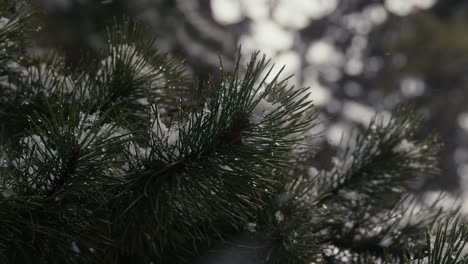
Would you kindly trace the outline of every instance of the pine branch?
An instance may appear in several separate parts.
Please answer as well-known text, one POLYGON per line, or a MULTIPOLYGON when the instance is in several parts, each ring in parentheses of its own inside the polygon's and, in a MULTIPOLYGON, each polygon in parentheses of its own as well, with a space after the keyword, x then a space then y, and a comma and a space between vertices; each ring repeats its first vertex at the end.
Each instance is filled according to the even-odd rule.
POLYGON ((2 0, 0 3, 0 130, 0 142, 6 142, 10 135, 17 132, 10 132, 14 126, 11 122, 16 120, 18 109, 17 105, 22 102, 20 93, 18 90, 18 83, 21 78, 22 72, 21 64, 27 60, 24 55, 26 47, 29 43, 29 38, 26 37, 27 33, 30 32, 32 27, 30 22, 30 18, 34 13, 24 1, 10 1, 2 0))
POLYGON ((349 142, 340 155, 340 164, 336 161, 331 171, 317 172, 309 171, 295 172, 298 176, 283 184, 288 187, 281 193, 276 195, 284 201, 281 206, 275 202, 262 212, 257 220, 257 233, 273 241, 277 246, 267 247, 267 258, 273 263, 307 263, 311 261, 329 261, 333 263, 347 259, 357 261, 388 256, 394 260, 406 257, 405 247, 410 244, 421 245, 424 241, 421 235, 425 227, 434 225, 453 216, 450 212, 442 214, 437 208, 438 200, 424 208, 414 197, 408 196, 409 186, 422 178, 437 172, 434 165, 438 144, 428 144, 434 142, 431 136, 417 143, 409 143, 417 129, 417 118, 405 109, 400 108, 388 122, 378 121, 378 117, 374 118, 368 128, 349 142), (413 222, 413 218, 420 219, 413 222))
POLYGON ((116 102, 120 102, 120 112, 127 111, 129 118, 133 118, 132 122, 139 121, 145 117, 146 108, 152 103, 174 103, 183 91, 183 87, 190 83, 184 67, 166 54, 161 54, 155 51, 155 38, 148 40, 147 36, 151 33, 140 24, 130 22, 127 18, 120 25, 116 24, 108 30, 108 50, 101 52, 104 58, 100 61, 95 61, 91 63, 97 67, 85 81, 84 85, 89 87, 89 98, 94 106, 100 106, 102 111, 106 111, 113 106, 116 102))
POLYGON ((55 195, 61 192, 65 187, 69 190, 73 189, 69 184, 91 184, 79 180, 83 179, 101 181, 110 177, 105 174, 115 166, 116 148, 124 142, 128 141, 129 133, 112 123, 105 123, 107 112, 102 115, 82 113, 83 109, 75 99, 67 110, 65 103, 59 104, 58 108, 50 106, 49 111, 57 113, 49 117, 38 113, 30 118, 31 128, 28 136, 23 138, 20 142, 20 152, 11 154, 11 163, 8 165, 12 174, 11 179, 6 179, 6 184, 11 186, 16 192, 31 195, 55 195), (71 180, 75 175, 79 175, 78 181, 71 180))
MULTIPOLYGON (((4 193, 10 194, 2 204, 6 206, 1 213, 20 214, 17 220, 18 228, 12 227, 22 234, 8 239, 17 246, 15 250, 9 245, 0 248, 6 254, 23 251, 28 252, 24 257, 35 256, 50 261, 56 259, 60 262, 79 263, 89 258, 85 251, 83 255, 77 254, 78 248, 93 248, 97 250, 107 244, 114 244, 100 228, 108 226, 103 210, 113 195, 111 186, 121 181, 121 145, 131 139, 129 133, 115 124, 107 122, 108 113, 97 113, 91 114, 83 113, 87 108, 80 99, 72 99, 69 105, 66 97, 55 105, 48 103, 50 116, 37 113, 30 118, 31 125, 26 136, 21 139, 18 148, 7 150, 7 159, 3 165, 0 186, 4 193), (21 211, 9 205, 16 201, 25 201, 24 206, 33 208, 21 211)), ((11 261, 19 261, 32 262, 18 255, 4 256, 11 261)), ((7 226, 10 218, 5 218, 7 226)))
POLYGON ((435 264, 464 264, 468 263, 468 256, 462 252, 465 250, 468 239, 468 228, 466 224, 456 221, 453 223, 446 223, 439 225, 433 235, 431 231, 427 231, 426 234, 427 241, 423 251, 418 252, 418 251, 412 253, 409 259, 406 259, 406 263, 415 263, 420 264, 424 263, 435 264))
POLYGON ((352 249, 357 252, 370 252, 382 256, 386 252, 401 258, 404 253, 404 247, 412 238, 414 243, 418 243, 418 237, 425 225, 433 226, 439 220, 451 215, 441 215, 438 210, 434 210, 436 203, 423 210, 417 207, 417 202, 408 195, 412 184, 436 173, 436 156, 438 145, 430 135, 416 144, 411 140, 418 126, 417 118, 404 108, 400 108, 385 125, 382 120, 379 125, 375 118, 362 135, 358 135, 355 141, 348 144, 341 155, 341 163, 337 162, 332 170, 321 174, 317 178, 317 205, 323 204, 329 207, 341 208, 336 215, 333 231, 336 237, 331 239, 334 245, 352 249), (419 223, 415 225, 403 219, 417 217, 421 218, 419 223))
POLYGON ((307 130, 315 117, 315 112, 310 110, 310 103, 305 102, 305 90, 289 91, 288 97, 275 99, 268 103, 271 107, 260 111, 261 116, 256 116, 260 102, 266 103, 267 96, 274 96, 277 90, 284 89, 286 83, 277 81, 278 76, 263 88, 266 77, 258 83, 260 76, 269 63, 264 58, 259 60, 256 53, 249 64, 244 79, 239 79, 238 66, 232 76, 222 72, 222 79, 219 86, 208 87, 200 98, 192 97, 199 101, 190 105, 204 105, 203 109, 181 110, 180 121, 167 126, 160 119, 157 107, 153 107, 153 118, 145 144, 130 145, 128 152, 129 167, 127 188, 131 190, 134 196, 125 212, 133 214, 140 209, 139 204, 152 210, 153 219, 142 225, 157 226, 154 239, 161 241, 177 239, 163 234, 169 229, 186 230, 181 232, 193 240, 209 239, 212 233, 221 235, 222 231, 212 224, 221 219, 228 221, 234 226, 238 226, 253 216, 255 210, 265 205, 265 199, 275 190, 276 180, 271 171, 286 171, 291 167, 287 161, 293 147, 300 139, 285 136, 307 130), (203 227, 196 223, 205 223, 203 227))
POLYGON ((416 143, 411 140, 419 125, 419 118, 405 108, 401 107, 393 115, 386 125, 383 119, 379 122, 374 117, 366 131, 358 135, 354 142, 349 142, 345 148, 335 160, 335 165, 331 171, 322 173, 317 179, 323 194, 337 194, 339 190, 346 188, 352 190, 358 188, 367 195, 377 199, 376 202, 381 202, 382 193, 388 193, 395 192, 400 194, 402 190, 393 189, 403 186, 407 186, 423 177, 429 177, 437 173, 437 162, 436 155, 440 145, 434 137, 430 135, 416 143))

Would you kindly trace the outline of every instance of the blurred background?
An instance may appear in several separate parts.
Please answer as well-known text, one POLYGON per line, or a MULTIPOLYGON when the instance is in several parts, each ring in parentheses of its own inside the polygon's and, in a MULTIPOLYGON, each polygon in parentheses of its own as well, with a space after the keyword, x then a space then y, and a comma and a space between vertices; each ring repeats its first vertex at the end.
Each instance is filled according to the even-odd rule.
POLYGON ((309 86, 311 90, 310 98, 321 110, 319 130, 324 132, 319 143, 321 151, 317 154, 313 165, 320 168, 327 165, 331 151, 339 146, 342 138, 346 139, 353 127, 365 126, 376 112, 387 114, 400 103, 412 103, 424 118, 422 133, 438 132, 444 145, 440 158, 441 174, 424 188, 448 190, 456 193, 468 188, 468 1, 460 0, 103 0, 37 0, 37 4, 46 9, 45 26, 37 29, 37 47, 32 52, 43 52, 49 48, 59 47, 67 54, 71 65, 79 60, 81 51, 95 52, 104 47, 106 42, 106 27, 114 23, 114 17, 125 15, 135 18, 150 27, 152 33, 158 36, 157 48, 184 60, 191 72, 203 82, 210 72, 219 72, 219 56, 226 70, 232 69, 238 47, 242 46, 243 59, 247 60, 251 53, 258 50, 270 57, 279 66, 286 65, 283 77, 293 74, 290 84, 298 87, 309 86))

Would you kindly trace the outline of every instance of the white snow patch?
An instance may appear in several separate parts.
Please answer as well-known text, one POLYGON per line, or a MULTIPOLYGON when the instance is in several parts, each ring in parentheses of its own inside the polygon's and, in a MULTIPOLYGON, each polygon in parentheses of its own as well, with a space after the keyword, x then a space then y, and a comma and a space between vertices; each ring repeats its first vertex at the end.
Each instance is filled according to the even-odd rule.
POLYGON ((251 19, 255 21, 262 20, 264 20, 268 18, 270 10, 270 0, 254 0, 256 1, 248 0, 240 0, 244 14, 251 19))
POLYGON ((336 123, 329 127, 325 135, 326 138, 328 143, 333 146, 339 146, 342 142, 342 140, 346 140, 349 135, 350 131, 350 127, 349 126, 344 124, 345 123, 336 123))
POLYGON ((461 129, 462 128, 467 134, 468 132, 468 112, 463 112, 459 114, 457 118, 457 122, 461 129))
POLYGON ((281 222, 283 221, 285 217, 283 213, 282 212, 278 210, 277 212, 276 210, 275 217, 275 218, 277 222, 281 222))
MULTIPOLYGON (((457 172, 460 177, 460 182, 461 188, 464 192, 465 196, 467 199, 468 202, 468 163, 463 163, 465 164, 460 164, 458 167, 457 172)), ((466 205, 468 211, 468 204, 467 206, 466 205)))
POLYGON ((426 84, 425 83, 422 79, 415 77, 406 77, 401 81, 400 86, 401 91, 405 97, 415 97, 420 96, 424 94, 426 88, 426 84))
MULTIPOLYGON (((300 66, 301 61, 300 57, 298 53, 293 51, 287 51, 280 54, 274 59, 275 65, 277 65, 281 67, 285 66, 279 77, 280 80, 290 76, 300 71, 301 64, 300 66)), ((270 74, 269 78, 267 78, 267 82, 270 82, 275 76, 275 74, 270 74)), ((289 79, 288 82, 290 84, 294 83, 297 80, 294 80, 294 75, 293 78, 289 79)))
POLYGON ((9 189, 5 189, 7 190, 3 190, 2 193, 3 197, 8 198, 16 194, 13 190, 9 189))
POLYGON ((367 14, 363 13, 352 13, 343 17, 343 25, 347 28, 357 33, 358 34, 364 35, 368 34, 374 25, 371 20, 367 17, 367 14))
POLYGON ((308 176, 312 179, 316 177, 319 173, 319 171, 314 167, 309 167, 308 172, 308 176))
POLYGON ((318 41, 312 42, 308 49, 306 53, 306 59, 309 63, 317 65, 333 65, 337 66, 342 64, 344 59, 343 56, 336 48, 333 44, 326 40, 320 40, 318 41))
POLYGON ((374 4, 367 6, 364 10, 364 15, 372 22, 376 25, 378 25, 386 21, 388 17, 388 16, 387 12, 385 8, 378 4, 374 4))
POLYGON ((264 99, 261 99, 257 105, 254 108, 251 114, 251 119, 253 123, 257 124, 261 122, 265 117, 273 111, 274 111, 275 107, 272 103, 264 99))
POLYGON ((384 4, 388 11, 400 16, 405 16, 418 9, 427 9, 432 7, 436 2, 436 0, 386 0, 384 4))
MULTIPOLYGON (((22 69, 22 74, 25 78, 25 80, 32 86, 36 88, 31 90, 37 95, 39 91, 43 91, 47 93, 51 92, 58 83, 65 93, 71 93, 74 88, 74 83, 70 77, 61 75, 58 73, 50 69, 49 65, 42 63, 37 66, 32 66, 22 69), (41 83, 39 88, 36 83, 41 83)), ((12 67, 16 66, 16 64, 11 64, 12 67)))
POLYGON ((251 37, 257 48, 262 46, 262 49, 270 50, 275 52, 289 49, 292 47, 294 40, 293 32, 288 31, 272 21, 259 21, 253 24, 251 30, 251 37))
POLYGON ((454 151, 454 153, 453 157, 457 164, 467 163, 468 161, 468 149, 460 147, 454 151))
POLYGON ((385 2, 385 6, 387 10, 397 15, 404 16, 408 15, 412 11, 413 5, 412 1, 408 0, 386 0, 385 2))
POLYGON ((248 222, 250 223, 247 223, 246 229, 251 232, 256 232, 256 228, 257 224, 252 222, 248 222))
POLYGON ((0 17, 0 29, 1 29, 6 26, 9 22, 10 21, 9 19, 4 17, 0 17))
MULTIPOLYGON (((309 22, 309 17, 301 11, 300 7, 294 4, 290 3, 286 3, 286 1, 281 1, 275 9, 273 14, 273 18, 280 24, 288 28, 295 30, 299 30, 307 26, 309 22), (290 14, 294 14, 293 16, 290 14)), ((293 2, 299 2, 296 0, 290 0, 293 2)))
POLYGON ((236 23, 240 22, 243 18, 243 14, 241 8, 241 3, 237 0, 211 0, 211 8, 214 19, 221 24, 227 25, 236 23))
POLYGON ((413 0, 415 6, 420 8, 423 9, 428 9, 432 7, 437 1, 438 0, 413 0))
POLYGON ((415 146, 415 144, 414 143, 407 140, 408 139, 403 139, 398 145, 393 148, 393 152, 398 153, 410 153, 416 155, 420 155, 420 151, 419 147, 415 146))
POLYGON ((273 18, 279 23, 287 27, 295 30, 299 30, 305 27, 309 24, 310 19, 318 19, 323 17, 329 14, 335 10, 337 5, 337 0, 284 0, 279 2, 275 9, 273 13, 273 18))
POLYGON ((76 253, 80 253, 81 251, 76 242, 74 240, 71 244, 71 248, 73 252, 74 251, 76 253))
POLYGON ((307 15, 313 19, 320 19, 332 13, 337 8, 338 4, 338 0, 302 0, 300 1, 295 1, 297 2, 301 2, 300 8, 301 7, 304 11, 307 15))
POLYGON ((368 125, 372 118, 376 113, 376 111, 370 107, 364 105, 359 103, 349 101, 344 103, 342 112, 345 117, 350 120, 360 123, 364 125, 368 125))
POLYGON ((310 92, 309 97, 308 95, 308 100, 312 101, 316 106, 321 106, 325 105, 330 101, 332 97, 331 93, 328 88, 322 85, 316 80, 310 83, 306 83, 306 85, 310 87, 308 91, 310 92))
POLYGON ((344 68, 345 72, 349 75, 354 76, 361 74, 363 70, 364 66, 362 59, 362 58, 357 57, 352 57, 347 60, 344 68))

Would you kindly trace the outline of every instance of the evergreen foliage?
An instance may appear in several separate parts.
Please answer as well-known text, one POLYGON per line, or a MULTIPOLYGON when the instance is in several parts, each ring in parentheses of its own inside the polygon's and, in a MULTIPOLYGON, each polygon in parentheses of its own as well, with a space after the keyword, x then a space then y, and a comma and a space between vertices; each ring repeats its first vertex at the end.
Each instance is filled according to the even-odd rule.
POLYGON ((221 65, 219 78, 213 78, 199 87, 191 82, 182 65, 167 55, 156 52, 154 40, 149 40, 140 26, 127 20, 110 28, 108 46, 98 58, 84 60, 81 66, 69 68, 59 53, 37 58, 24 55, 34 15, 25 1, 14 4, 19 9, 12 13, 8 1, 0 0, 0 120, 2 125, 0 163, 0 263, 189 263, 223 241, 231 241, 237 234, 245 232, 263 245, 255 249, 258 263, 467 263, 463 250, 468 238, 468 229, 455 211, 439 211, 436 204, 423 204, 410 192, 437 172, 437 155, 440 145, 434 135, 415 140, 420 119, 412 110, 402 106, 388 119, 376 115, 367 129, 357 131, 337 154, 329 168, 318 171, 306 164, 313 156, 311 129, 316 125, 317 111, 308 99, 308 88, 288 87, 287 80, 281 80, 269 61, 255 52, 245 69, 239 57, 234 72, 225 72, 221 65))

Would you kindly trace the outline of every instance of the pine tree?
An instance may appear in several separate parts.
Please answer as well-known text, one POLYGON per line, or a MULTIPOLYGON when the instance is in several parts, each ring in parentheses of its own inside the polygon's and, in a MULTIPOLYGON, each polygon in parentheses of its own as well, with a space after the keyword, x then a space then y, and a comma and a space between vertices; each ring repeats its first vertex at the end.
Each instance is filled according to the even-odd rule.
POLYGON ((30 33, 37 29, 37 11, 31 9, 25 1, 12 4, 4 0, 0 4, 0 113, 1 117, 0 182, 0 263, 190 263, 224 242, 251 249, 259 263, 468 263, 462 251, 468 238, 468 229, 455 210, 442 211, 437 208, 438 200, 429 204, 422 202, 411 192, 437 172, 437 155, 440 145, 434 135, 416 139, 420 119, 409 107, 401 107, 388 118, 376 116, 366 129, 356 131, 337 153, 329 166, 319 171, 307 164, 314 156, 313 139, 318 136, 312 133, 318 113, 308 98, 308 88, 290 88, 267 59, 255 52, 245 68, 239 56, 234 71, 225 72, 222 65, 218 76, 199 86, 178 61, 154 50, 155 43, 138 23, 126 20, 109 28, 108 47, 96 59, 84 56, 81 64, 69 68, 59 51, 42 57, 27 56, 26 49, 31 46, 30 33), (239 234, 246 234, 246 241, 235 240, 239 234))

